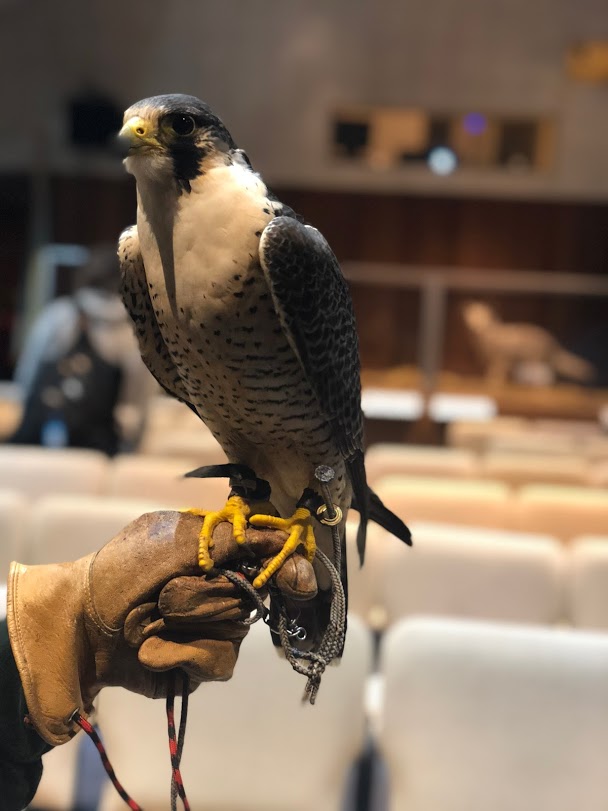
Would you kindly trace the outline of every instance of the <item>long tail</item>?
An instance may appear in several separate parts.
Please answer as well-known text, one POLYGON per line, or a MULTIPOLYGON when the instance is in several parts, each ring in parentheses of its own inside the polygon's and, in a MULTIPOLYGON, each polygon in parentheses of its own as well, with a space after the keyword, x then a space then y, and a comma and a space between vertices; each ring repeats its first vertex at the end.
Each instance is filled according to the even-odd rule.
POLYGON ((566 377, 575 380, 583 382, 591 381, 595 375, 595 370, 593 366, 585 360, 563 349, 558 349, 552 356, 553 365, 557 372, 566 377))
POLYGON ((357 544, 359 552, 361 565, 363 564, 364 557, 362 553, 362 548, 364 551, 365 539, 362 547, 360 544, 360 535, 364 540, 367 520, 373 521, 408 545, 412 546, 412 538, 410 530, 401 519, 385 506, 377 494, 367 485, 367 496, 364 511, 360 509, 359 500, 355 495, 350 506, 360 513, 360 522, 357 537, 357 544))
POLYGON ((381 500, 375 492, 368 488, 369 496, 369 518, 408 545, 412 546, 412 537, 409 529, 402 520, 384 505, 381 500))

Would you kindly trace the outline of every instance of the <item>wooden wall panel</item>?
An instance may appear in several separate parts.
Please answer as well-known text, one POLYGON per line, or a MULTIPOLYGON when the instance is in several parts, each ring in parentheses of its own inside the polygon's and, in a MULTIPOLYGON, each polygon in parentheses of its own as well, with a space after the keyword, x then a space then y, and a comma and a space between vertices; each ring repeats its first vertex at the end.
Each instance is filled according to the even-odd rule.
MULTIPOLYGON (((563 202, 441 198, 319 191, 277 187, 276 193, 325 234, 339 259, 463 267, 524 269, 608 273, 608 205, 563 202)), ((90 243, 117 239, 121 229, 135 220, 135 192, 132 178, 114 179, 54 177, 52 184, 54 241, 90 243)), ((364 366, 378 368, 416 362, 419 304, 416 291, 381 289, 354 285, 353 294, 358 320, 364 366)), ((586 328, 600 335, 608 302, 552 297, 493 297, 489 298, 508 320, 529 320, 546 326, 563 340, 574 344, 583 341, 586 328)), ((27 181, 0 177, 0 199, 5 227, 0 242, 4 276, 2 320, 5 324, 16 304, 27 244, 27 181)), ((444 362, 444 366, 454 371, 475 373, 479 368, 458 311, 463 297, 450 296, 444 362)), ((0 333, 0 358, 7 358, 7 336, 0 333)))
MULTIPOLYGON (((561 271, 608 274, 608 206, 571 203, 379 196, 306 191, 289 189, 282 192, 282 198, 323 231, 341 260, 387 261, 423 266, 437 265, 497 269, 561 271)), ((551 296, 549 288, 546 295, 483 295, 505 320, 534 322, 553 332, 565 345, 608 367, 608 352, 599 345, 608 343, 608 300, 582 297, 551 296)), ((418 298, 414 292, 385 289, 372 292, 370 286, 352 286, 359 327, 363 363, 366 367, 377 368, 413 362, 417 351, 418 298)), ((461 316, 461 307, 468 296, 451 294, 448 303, 443 368, 463 374, 478 374, 482 369, 461 316)))

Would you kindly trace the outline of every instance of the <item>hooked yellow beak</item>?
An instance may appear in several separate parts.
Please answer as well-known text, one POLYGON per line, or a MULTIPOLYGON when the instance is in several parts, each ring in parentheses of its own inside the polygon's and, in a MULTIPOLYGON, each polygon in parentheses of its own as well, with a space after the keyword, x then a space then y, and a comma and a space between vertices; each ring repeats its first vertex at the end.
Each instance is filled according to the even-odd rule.
POLYGON ((146 120, 138 116, 133 116, 125 123, 119 133, 118 138, 128 150, 129 154, 147 148, 160 148, 160 144, 152 127, 146 120))

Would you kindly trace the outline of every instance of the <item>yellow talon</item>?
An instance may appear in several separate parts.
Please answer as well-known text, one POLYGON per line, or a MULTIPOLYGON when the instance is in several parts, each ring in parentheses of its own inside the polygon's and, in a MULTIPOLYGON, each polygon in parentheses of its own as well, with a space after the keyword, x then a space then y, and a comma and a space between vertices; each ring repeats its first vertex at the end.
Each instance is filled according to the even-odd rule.
POLYGON ((274 516, 257 514, 249 517, 249 523, 254 526, 277 528, 290 534, 280 553, 275 556, 253 581, 254 588, 258 589, 263 587, 272 576, 282 565, 289 556, 297 549, 299 545, 303 543, 307 559, 312 563, 316 550, 316 544, 311 519, 311 514, 309 510, 301 507, 297 509, 290 518, 285 519, 274 516))
POLYGON ((239 496, 231 496, 223 508, 218 511, 201 510, 196 508, 188 508, 181 511, 181 512, 198 516, 204 518, 202 527, 199 534, 198 561, 200 567, 208 573, 215 565, 208 551, 213 548, 213 532, 219 524, 226 521, 233 525, 233 537, 237 543, 242 544, 246 542, 247 519, 250 511, 249 505, 239 496))

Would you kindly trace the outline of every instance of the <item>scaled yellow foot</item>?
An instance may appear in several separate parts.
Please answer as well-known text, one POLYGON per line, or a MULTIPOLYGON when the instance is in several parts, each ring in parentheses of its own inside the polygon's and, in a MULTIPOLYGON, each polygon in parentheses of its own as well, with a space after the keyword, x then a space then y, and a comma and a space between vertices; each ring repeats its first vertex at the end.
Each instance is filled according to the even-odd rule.
POLYGON ((304 545, 305 553, 308 560, 312 563, 316 550, 316 544, 312 524, 311 514, 309 510, 301 507, 297 509, 290 518, 285 519, 274 516, 257 514, 250 517, 249 522, 252 526, 276 528, 285 531, 289 536, 280 553, 275 556, 253 581, 254 588, 262 588, 274 573, 281 567, 284 562, 297 548, 300 544, 304 545))
POLYGON ((218 525, 223 522, 230 522, 233 527, 233 536, 237 543, 242 544, 246 542, 245 532, 250 509, 249 505, 240 496, 231 496, 221 510, 217 511, 202 510, 194 508, 188 508, 180 511, 189 514, 204 517, 203 525, 199 534, 198 559, 199 566, 206 572, 211 570, 214 564, 209 552, 213 545, 213 532, 218 525))

